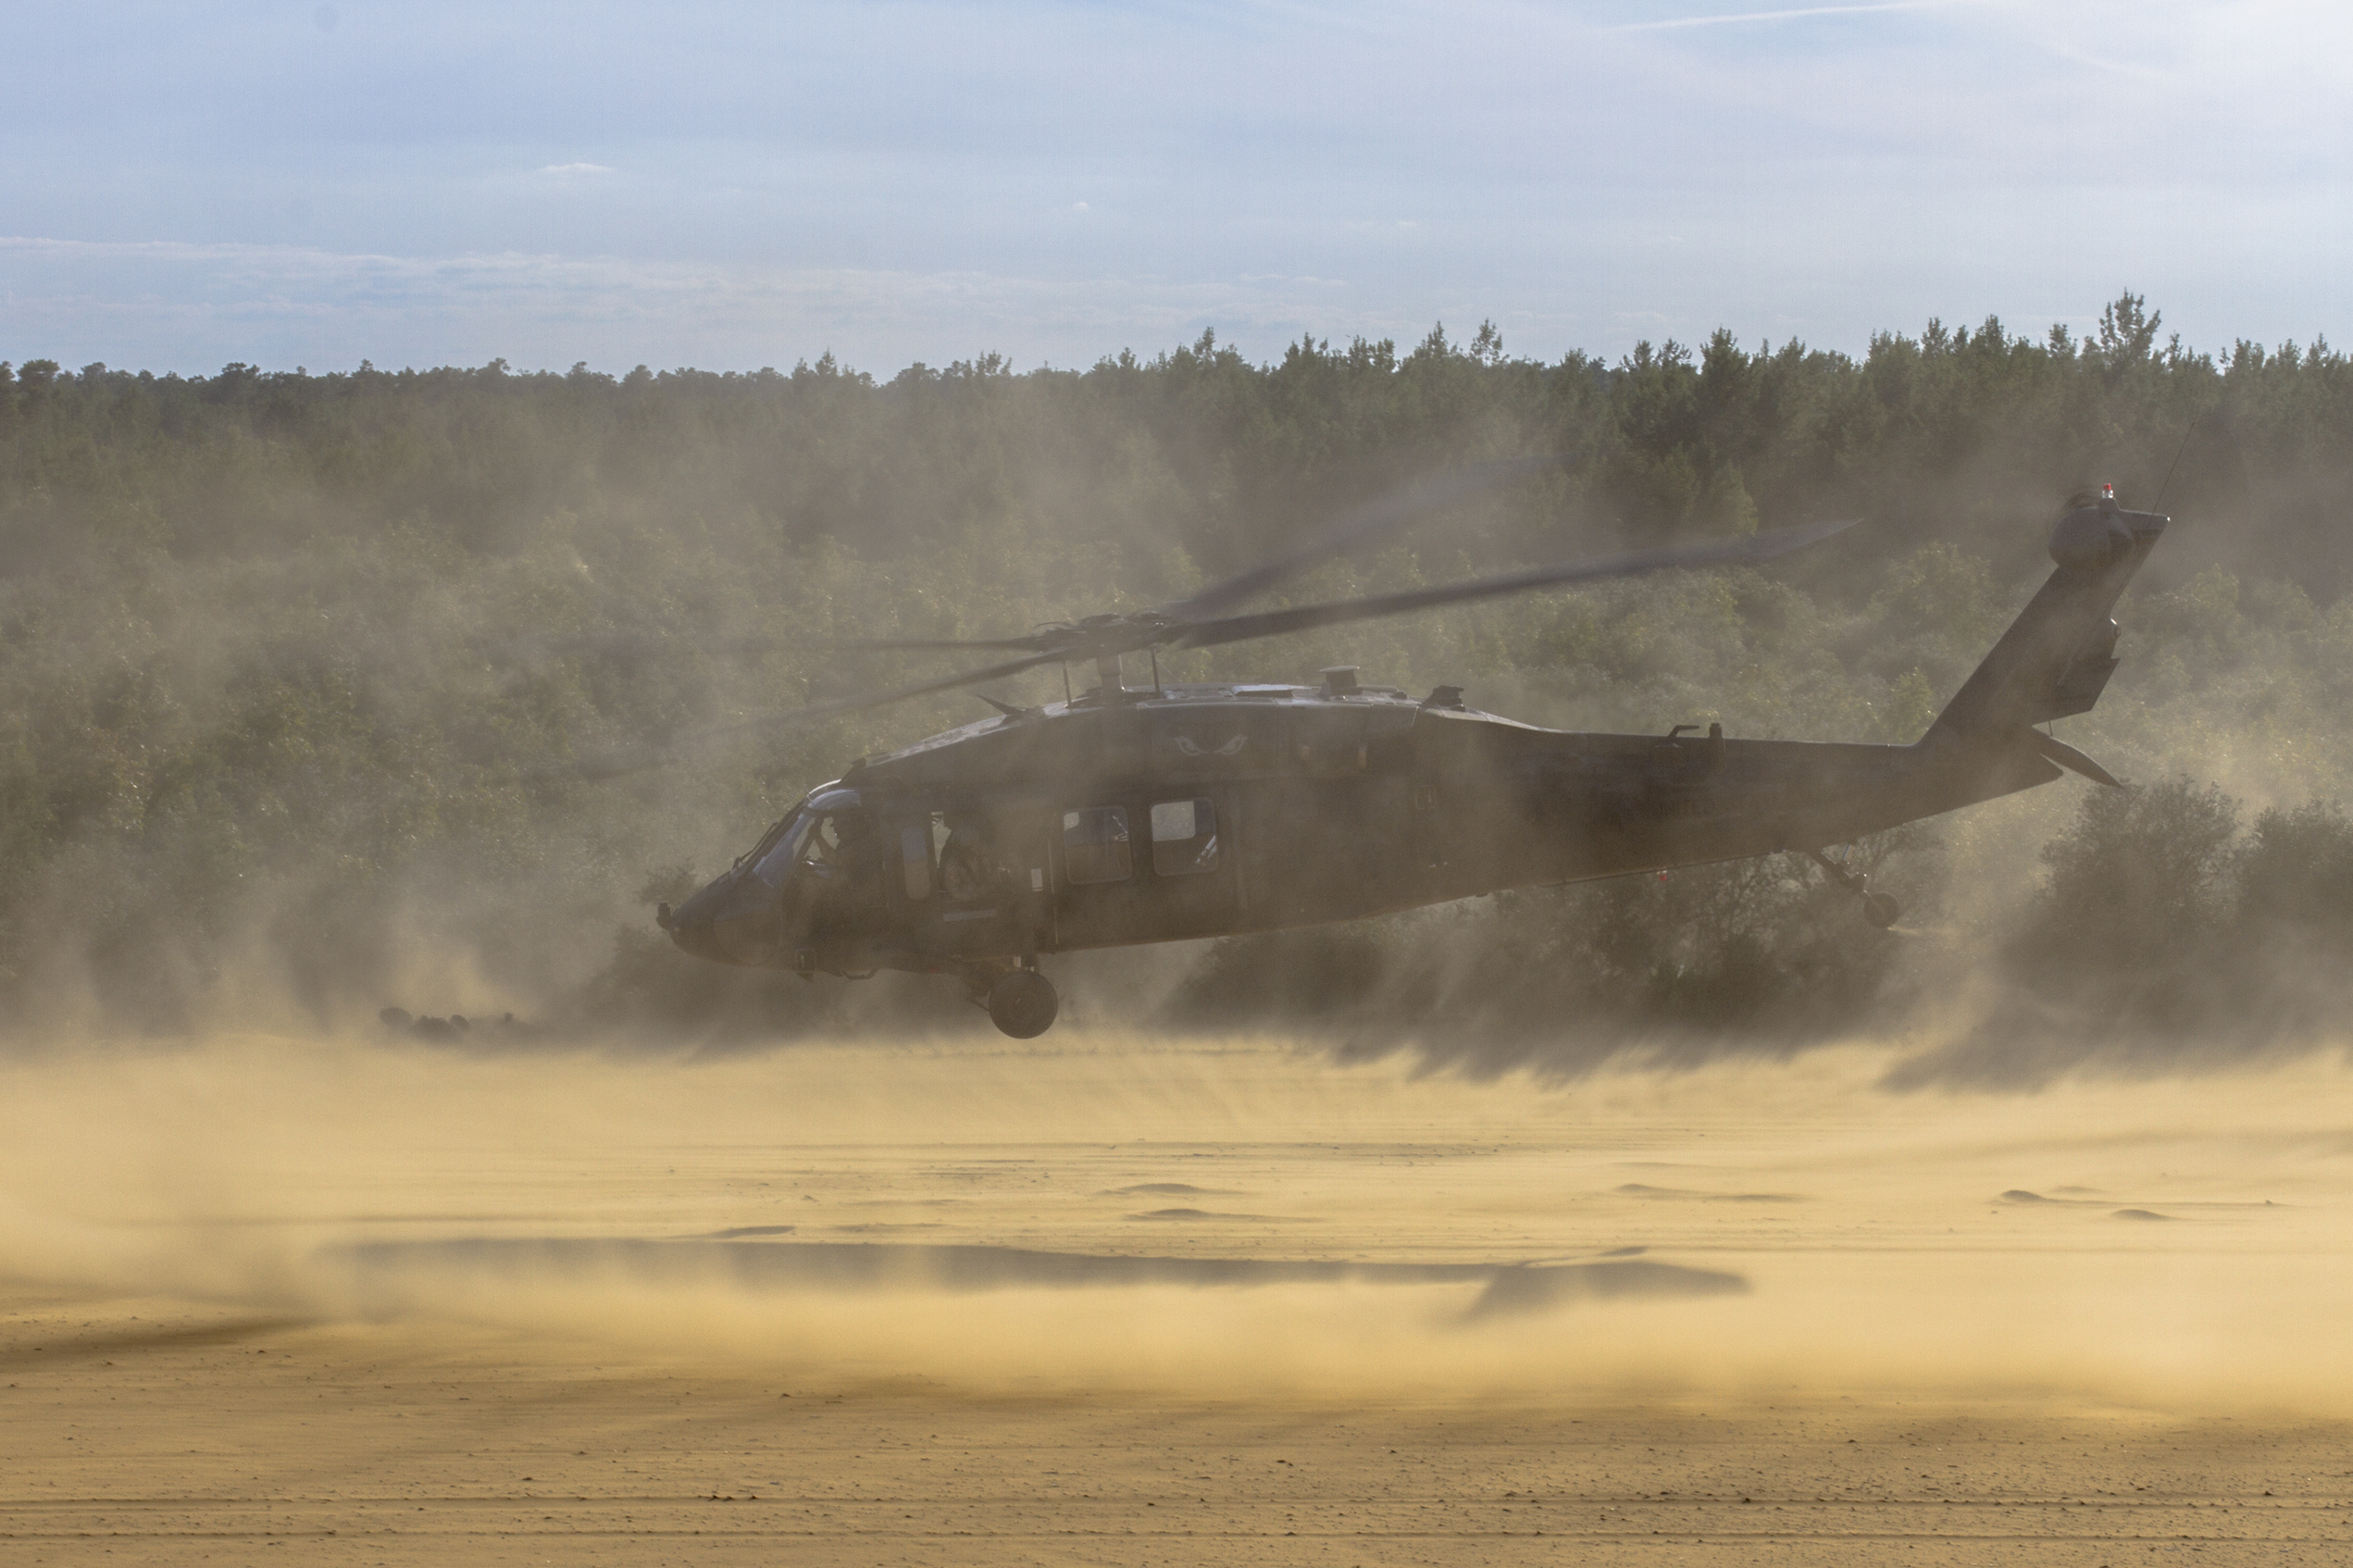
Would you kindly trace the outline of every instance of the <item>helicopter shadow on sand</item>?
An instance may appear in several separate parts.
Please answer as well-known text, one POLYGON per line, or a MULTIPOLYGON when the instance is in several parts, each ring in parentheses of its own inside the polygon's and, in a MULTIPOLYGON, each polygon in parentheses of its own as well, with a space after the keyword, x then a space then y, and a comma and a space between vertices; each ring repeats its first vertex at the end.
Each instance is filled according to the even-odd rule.
POLYGON ((1722 1297, 1748 1293, 1751 1287, 1739 1274, 1661 1262, 1627 1247, 1568 1261, 1425 1263, 1077 1253, 979 1244, 810 1241, 791 1238, 791 1226, 760 1227, 676 1238, 479 1238, 358 1243, 326 1249, 321 1259, 345 1269, 364 1295, 393 1295, 421 1274, 457 1275, 478 1284, 513 1281, 681 1285, 717 1283, 748 1292, 923 1290, 953 1294, 1011 1289, 1177 1288, 1234 1290, 1288 1286, 1477 1286, 1478 1291, 1459 1320, 1470 1324, 1590 1302, 1722 1297))

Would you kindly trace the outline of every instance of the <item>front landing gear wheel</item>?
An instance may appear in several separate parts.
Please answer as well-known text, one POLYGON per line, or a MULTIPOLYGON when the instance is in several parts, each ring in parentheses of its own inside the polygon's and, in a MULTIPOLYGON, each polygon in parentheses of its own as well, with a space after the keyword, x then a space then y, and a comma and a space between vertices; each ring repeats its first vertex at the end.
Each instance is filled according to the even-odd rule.
POLYGON ((1058 1013, 1059 998, 1052 985, 1036 970, 1014 969, 998 979, 988 992, 987 1008, 998 1029, 1012 1038, 1025 1039, 1041 1035, 1053 1024, 1058 1013))
POLYGON ((1884 892, 1865 893, 1862 902, 1862 913, 1865 919, 1874 927, 1883 929, 1893 927, 1900 915, 1900 906, 1893 897, 1884 892))

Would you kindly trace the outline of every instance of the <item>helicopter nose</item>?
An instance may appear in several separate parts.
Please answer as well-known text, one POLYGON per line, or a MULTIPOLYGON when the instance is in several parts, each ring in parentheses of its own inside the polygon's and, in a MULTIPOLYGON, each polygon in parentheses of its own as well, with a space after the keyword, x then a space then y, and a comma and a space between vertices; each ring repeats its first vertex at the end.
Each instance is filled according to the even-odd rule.
POLYGON ((726 895, 728 879, 723 877, 704 886, 675 911, 666 902, 656 907, 656 922, 680 949, 698 957, 723 961, 715 934, 716 918, 726 895))
POLYGON ((675 945, 696 957, 716 960, 718 956, 713 932, 713 922, 706 913, 699 918, 687 918, 672 913, 666 904, 657 911, 657 923, 666 930, 675 945))
POLYGON ((781 937, 781 918, 775 894, 754 878, 728 875, 713 881, 675 911, 658 908, 656 918, 679 948, 698 957, 727 964, 756 966, 771 961, 781 937))

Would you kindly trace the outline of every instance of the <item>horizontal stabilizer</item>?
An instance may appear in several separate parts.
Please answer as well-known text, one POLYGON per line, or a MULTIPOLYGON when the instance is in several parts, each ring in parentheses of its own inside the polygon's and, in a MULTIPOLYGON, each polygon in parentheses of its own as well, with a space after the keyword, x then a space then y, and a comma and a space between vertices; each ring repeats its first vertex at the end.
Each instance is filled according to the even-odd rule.
POLYGON ((2104 786, 2122 789, 2122 783, 2098 764, 2080 751, 2042 731, 2029 728, 2025 732, 2030 745, 2048 760, 2104 786))

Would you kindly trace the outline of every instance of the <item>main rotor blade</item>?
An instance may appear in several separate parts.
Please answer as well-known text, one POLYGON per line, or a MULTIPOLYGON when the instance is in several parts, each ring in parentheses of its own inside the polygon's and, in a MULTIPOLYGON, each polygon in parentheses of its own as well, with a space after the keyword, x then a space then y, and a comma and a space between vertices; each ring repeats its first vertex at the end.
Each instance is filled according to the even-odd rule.
POLYGON ((1445 604, 1499 597, 1564 584, 1618 578, 1673 568, 1731 564, 1759 564, 1825 539, 1861 519, 1809 525, 1695 546, 1665 547, 1594 561, 1533 568, 1450 585, 1241 616, 1198 624, 1169 638, 1167 646, 1209 647, 1326 626, 1398 615, 1445 604))
POLYGON ((1027 650, 1043 653, 1046 639, 1039 635, 994 640, 865 640, 828 643, 823 646, 839 651, 982 651, 1027 650))
POLYGON ((2175 478, 2181 478, 2192 510, 2202 504, 2218 512, 2239 513, 2245 510, 2249 488, 2243 455, 2227 420, 2219 410, 2210 409, 2190 424, 2163 480, 2152 510, 2163 513, 2167 497, 2185 498, 2174 488, 2175 478))
POLYGON ((1161 606, 1162 613, 1181 619, 1202 621, 1350 549, 1359 547, 1422 516, 1537 471, 1564 465, 1565 457, 1541 456, 1505 459, 1468 467, 1422 480, 1343 514, 1331 525, 1286 555, 1212 585, 1181 601, 1161 606))
POLYGON ((1038 653, 989 667, 949 675, 881 691, 810 704, 693 730, 656 748, 628 754, 593 756, 566 766, 535 770, 535 777, 603 780, 641 772, 674 760, 676 752, 753 729, 784 728, 1013 676, 1059 660, 1053 653, 1038 653))
POLYGON ((704 735, 718 736, 781 723, 794 723, 851 713, 1014 676, 1042 666, 1060 662, 1058 653, 1035 653, 984 668, 956 673, 879 691, 785 710, 703 731, 704 735))
MULTIPOLYGON (((664 636, 653 631, 609 631, 554 635, 534 634, 478 642, 485 656, 503 664, 527 663, 541 659, 616 655, 638 661, 664 654, 686 640, 682 635, 664 636)), ((700 636, 691 639, 691 652, 712 655, 764 653, 805 647, 802 641, 768 635, 700 636)))
POLYGON ((1060 660, 1055 653, 1036 653, 976 670, 956 673, 883 691, 784 710, 700 731, 693 739, 715 738, 753 729, 809 721, 874 708, 903 701, 1011 677, 1060 660))

